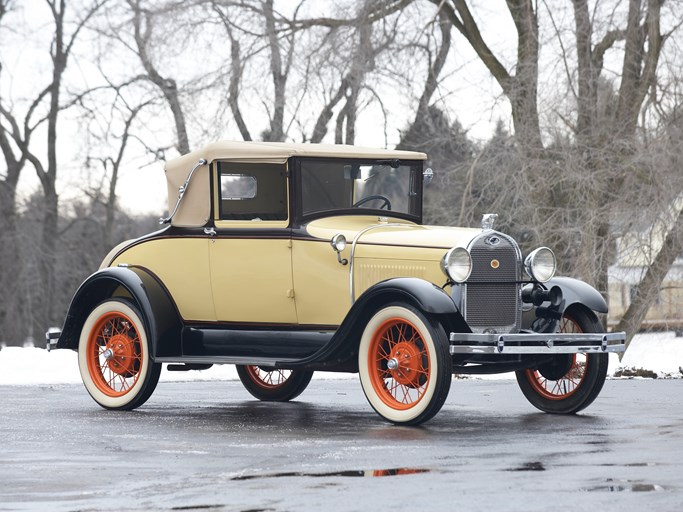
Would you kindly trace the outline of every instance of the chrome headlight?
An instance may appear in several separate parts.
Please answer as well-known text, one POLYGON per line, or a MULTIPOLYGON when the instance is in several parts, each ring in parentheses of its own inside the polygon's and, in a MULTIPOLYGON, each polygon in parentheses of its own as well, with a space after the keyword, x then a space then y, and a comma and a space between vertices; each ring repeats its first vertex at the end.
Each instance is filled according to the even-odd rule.
POLYGON ((441 267, 443 272, 452 280, 457 283, 461 283, 467 280, 470 275, 472 268, 472 262, 470 254, 465 248, 459 247, 454 247, 445 254, 441 261, 441 267))
POLYGON ((556 259, 552 250, 546 247, 540 247, 529 254, 526 258, 524 263, 527 274, 533 279, 540 282, 546 282, 554 276, 556 269, 556 259))

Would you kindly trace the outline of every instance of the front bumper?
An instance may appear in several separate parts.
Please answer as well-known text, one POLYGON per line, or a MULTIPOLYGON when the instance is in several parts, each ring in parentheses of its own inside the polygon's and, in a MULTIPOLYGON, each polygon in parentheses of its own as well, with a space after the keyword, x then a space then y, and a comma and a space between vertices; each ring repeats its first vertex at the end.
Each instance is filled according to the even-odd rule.
POLYGON ((615 333, 578 333, 572 334, 552 333, 485 334, 463 333, 450 333, 450 354, 551 354, 596 353, 625 352, 625 332, 619 332, 615 333))

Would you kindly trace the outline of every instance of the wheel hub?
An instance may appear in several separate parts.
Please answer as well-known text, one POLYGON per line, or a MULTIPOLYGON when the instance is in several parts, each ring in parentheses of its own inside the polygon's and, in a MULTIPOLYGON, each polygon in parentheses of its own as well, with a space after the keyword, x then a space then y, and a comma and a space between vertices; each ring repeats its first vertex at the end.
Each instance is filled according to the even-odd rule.
POLYGON ((401 342, 394 346, 391 352, 389 360, 387 362, 387 367, 393 379, 400 384, 415 388, 420 387, 421 383, 421 377, 424 376, 421 353, 413 343, 401 342))
POLYGON ((127 377, 133 376, 138 369, 136 367, 139 357, 135 349, 135 343, 127 335, 121 334, 116 334, 111 338, 107 344, 106 349, 102 354, 107 361, 107 366, 115 373, 127 377))
POLYGON ((543 364, 538 367, 538 371, 545 379, 556 381, 560 379, 571 371, 575 364, 575 356, 569 354, 556 356, 549 362, 543 364))

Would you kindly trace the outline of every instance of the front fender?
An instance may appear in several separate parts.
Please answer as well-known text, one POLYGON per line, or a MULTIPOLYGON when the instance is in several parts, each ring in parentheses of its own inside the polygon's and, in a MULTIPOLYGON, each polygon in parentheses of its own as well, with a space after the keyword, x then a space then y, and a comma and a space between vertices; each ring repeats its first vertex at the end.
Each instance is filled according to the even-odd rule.
POLYGON ((598 313, 608 313, 608 308, 607 303, 600 293, 592 286, 582 281, 567 277, 556 277, 543 284, 549 289, 554 286, 558 286, 562 292, 563 301, 560 305, 560 312, 564 312, 571 306, 575 304, 581 304, 598 313))
POLYGON ((301 366, 312 364, 322 364, 338 365, 349 361, 352 368, 357 371, 356 358, 361 337, 367 323, 375 312, 390 303, 403 302, 411 304, 425 313, 441 316, 444 325, 459 325, 465 332, 469 331, 457 307, 450 296, 442 289, 430 282, 417 278, 393 278, 378 283, 370 287, 356 300, 337 331, 327 345, 310 357, 297 363, 301 366))
POLYGON ((59 340, 56 348, 77 349, 82 328, 88 315, 101 302, 114 296, 131 297, 141 311, 144 324, 151 343, 151 357, 181 355, 181 340, 180 336, 182 324, 178 311, 162 283, 152 273, 141 267, 130 267, 112 267, 103 269, 93 274, 85 280, 76 292, 71 302, 59 340))
POLYGON ((376 300, 380 296, 393 296, 406 300, 413 303, 425 312, 435 314, 452 314, 459 313, 458 309, 451 297, 442 289, 430 282, 417 278, 392 278, 378 283, 367 289, 355 302, 350 313, 357 308, 362 308, 367 304, 376 300))

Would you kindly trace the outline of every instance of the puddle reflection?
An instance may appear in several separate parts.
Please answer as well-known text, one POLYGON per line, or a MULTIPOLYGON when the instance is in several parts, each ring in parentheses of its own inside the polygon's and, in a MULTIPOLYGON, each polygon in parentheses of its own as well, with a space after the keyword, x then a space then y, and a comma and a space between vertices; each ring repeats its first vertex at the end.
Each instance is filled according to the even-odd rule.
POLYGON ((269 478, 296 477, 374 477, 397 476, 424 473, 430 472, 430 469, 416 468, 392 468, 394 469, 372 470, 351 470, 331 472, 312 473, 302 472, 287 472, 266 474, 248 475, 242 475, 231 478, 231 480, 238 481, 269 478))
POLYGON ((546 469, 541 462, 529 462, 522 465, 522 466, 510 469, 507 471, 545 471, 546 469))
POLYGON ((656 492, 666 490, 663 486, 657 484, 653 484, 637 482, 607 479, 606 484, 583 489, 584 491, 593 492, 656 492))

